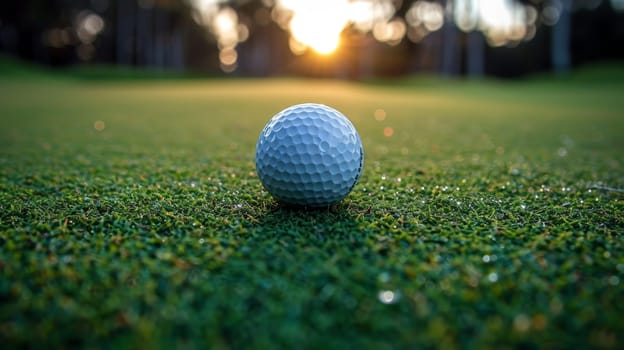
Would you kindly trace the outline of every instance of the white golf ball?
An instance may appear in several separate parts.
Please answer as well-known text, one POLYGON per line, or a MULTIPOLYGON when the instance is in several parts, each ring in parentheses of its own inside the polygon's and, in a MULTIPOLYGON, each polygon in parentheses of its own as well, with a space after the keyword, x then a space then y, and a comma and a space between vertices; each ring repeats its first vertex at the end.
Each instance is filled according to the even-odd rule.
POLYGON ((363 164, 363 149, 360 137, 352 123, 340 112, 330 107, 321 104, 307 103, 292 106, 274 115, 261 132, 256 147, 256 170, 265 189, 280 202, 297 206, 318 207, 328 206, 343 199, 354 187, 361 175, 363 164))

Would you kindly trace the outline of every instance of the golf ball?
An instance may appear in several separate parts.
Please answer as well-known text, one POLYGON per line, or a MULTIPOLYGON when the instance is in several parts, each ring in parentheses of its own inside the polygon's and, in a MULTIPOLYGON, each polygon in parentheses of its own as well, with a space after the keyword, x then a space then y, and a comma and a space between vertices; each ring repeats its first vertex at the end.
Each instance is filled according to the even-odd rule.
POLYGON ((363 149, 360 137, 352 123, 340 112, 323 104, 307 103, 292 106, 274 115, 261 132, 256 147, 256 170, 265 189, 280 202, 296 206, 321 207, 330 205, 343 199, 353 188, 361 175, 363 164, 363 149))

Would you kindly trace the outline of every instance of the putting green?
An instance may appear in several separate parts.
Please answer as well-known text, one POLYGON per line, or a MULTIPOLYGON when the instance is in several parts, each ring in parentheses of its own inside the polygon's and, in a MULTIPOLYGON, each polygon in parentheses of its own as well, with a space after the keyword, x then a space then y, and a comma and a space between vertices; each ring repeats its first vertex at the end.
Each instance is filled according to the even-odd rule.
POLYGON ((253 80, 93 80, 37 73, 9 75, 0 82, 0 337, 8 346, 167 348, 174 346, 229 348, 406 348, 429 347, 460 348, 543 347, 557 348, 620 347, 624 346, 624 265, 623 220, 624 80, 604 78, 621 75, 621 69, 609 74, 586 71, 561 80, 547 77, 519 82, 460 82, 424 78, 367 84, 289 79, 253 80), (360 133, 365 149, 365 168, 360 182, 344 201, 330 209, 308 212, 282 209, 264 192, 253 168, 256 137, 268 119, 286 106, 303 102, 331 104, 350 118, 360 133))

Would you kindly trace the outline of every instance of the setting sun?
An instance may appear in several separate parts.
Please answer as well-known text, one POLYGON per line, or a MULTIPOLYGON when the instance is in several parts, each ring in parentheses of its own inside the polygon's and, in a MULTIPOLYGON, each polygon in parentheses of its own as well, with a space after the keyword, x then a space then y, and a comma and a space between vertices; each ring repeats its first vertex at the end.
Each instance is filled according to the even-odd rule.
POLYGON ((308 16, 303 16, 295 14, 290 24, 291 34, 295 40, 321 54, 327 55, 335 51, 339 45, 340 41, 340 34, 342 30, 342 26, 338 26, 330 24, 326 25, 320 25, 316 18, 308 16))
POLYGON ((336 50, 340 43, 340 36, 343 30, 350 22, 348 4, 346 1, 322 0, 312 2, 308 1, 286 0, 280 2, 281 9, 290 13, 292 17, 288 23, 288 27, 294 40, 303 46, 311 49, 320 54, 326 55, 330 54, 336 50))

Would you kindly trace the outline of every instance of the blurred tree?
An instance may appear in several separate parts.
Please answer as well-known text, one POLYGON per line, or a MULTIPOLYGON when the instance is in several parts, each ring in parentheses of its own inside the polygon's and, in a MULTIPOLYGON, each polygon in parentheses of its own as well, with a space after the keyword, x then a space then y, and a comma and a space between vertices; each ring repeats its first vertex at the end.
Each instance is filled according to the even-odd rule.
POLYGON ((445 76, 455 76, 460 74, 461 56, 457 53, 459 53, 458 29, 453 21, 452 10, 453 12, 453 0, 442 0, 442 5, 444 9, 444 23, 442 28, 443 36, 441 73, 445 76))
MULTIPOLYGON (((409 38, 382 40, 371 32, 360 33, 352 25, 342 32, 342 44, 334 54, 322 57, 314 53, 294 54, 289 47, 290 33, 276 22, 272 8, 278 0, 201 0, 199 4, 236 9, 236 44, 222 57, 235 63, 226 67, 236 74, 259 76, 282 74, 326 75, 356 78, 378 75, 394 75, 420 71, 440 72, 446 75, 464 74, 474 77, 490 74, 509 77, 547 69, 564 72, 574 65, 599 60, 624 58, 624 12, 616 12, 615 8, 624 9, 619 0, 370 0, 376 10, 384 10, 390 1, 395 11, 377 34, 389 31, 395 34, 403 26, 401 37, 407 32, 409 38), (517 12, 506 21, 533 21, 519 29, 508 24, 502 34, 484 30, 483 24, 464 26, 453 15, 463 6, 469 6, 471 13, 482 16, 481 6, 493 6, 488 15, 498 23, 503 23, 500 3, 517 12), (413 4, 435 3, 444 7, 444 25, 431 25, 415 30, 407 15, 413 4)), ((64 65, 89 62, 156 67, 164 69, 188 69, 215 72, 224 67, 219 55, 221 48, 212 28, 198 20, 194 0, 24 0, 0 2, 0 52, 51 65, 64 65)), ((426 14, 427 20, 438 16, 439 12, 426 14)))
POLYGON ((116 20, 117 24, 116 33, 116 64, 131 65, 133 64, 134 47, 133 39, 134 41, 134 28, 133 21, 136 8, 136 3, 132 1, 116 0, 116 20))
POLYGON ((126 65, 136 65, 166 69, 173 69, 180 70, 185 68, 185 37, 190 15, 190 9, 184 2, 169 0, 140 0, 136 1, 116 0, 116 63, 126 65))
POLYGON ((560 14, 557 23, 552 27, 551 46, 552 65, 555 72, 560 74, 568 72, 571 66, 571 53, 570 49, 571 31, 571 24, 572 18, 571 14, 572 8, 572 0, 560 0, 560 14))
POLYGON ((482 33, 476 31, 472 31, 466 34, 466 71, 468 76, 474 78, 482 78, 485 72, 485 55, 486 45, 482 33))

